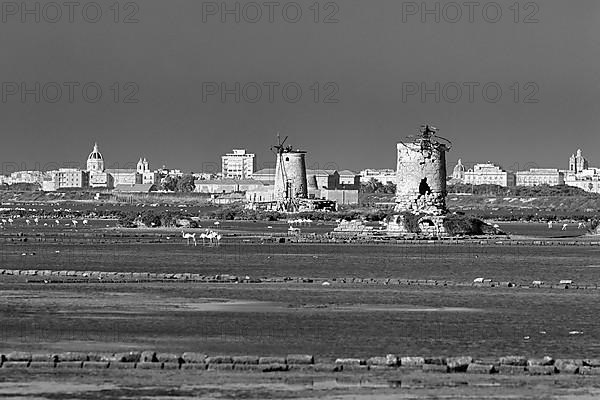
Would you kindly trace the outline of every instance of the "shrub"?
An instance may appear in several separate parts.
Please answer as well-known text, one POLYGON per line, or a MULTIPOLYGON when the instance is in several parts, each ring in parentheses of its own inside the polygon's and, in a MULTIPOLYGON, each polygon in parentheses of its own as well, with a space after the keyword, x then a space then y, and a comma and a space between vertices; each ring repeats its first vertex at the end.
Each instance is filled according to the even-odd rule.
POLYGON ((443 225, 446 231, 451 235, 480 235, 484 234, 484 228, 485 223, 479 219, 472 217, 461 215, 447 215, 443 221, 443 225))

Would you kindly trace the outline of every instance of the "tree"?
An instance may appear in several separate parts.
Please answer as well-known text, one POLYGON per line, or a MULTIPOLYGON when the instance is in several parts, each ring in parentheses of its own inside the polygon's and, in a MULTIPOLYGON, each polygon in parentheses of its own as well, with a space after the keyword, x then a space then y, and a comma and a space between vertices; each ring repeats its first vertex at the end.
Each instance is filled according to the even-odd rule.
POLYGON ((161 219, 155 212, 151 210, 147 210, 142 213, 141 218, 141 222, 147 227, 157 227, 161 226, 161 219))
POLYGON ((193 175, 184 175, 183 177, 179 179, 176 185, 177 191, 180 192, 186 193, 193 192, 195 188, 195 179, 193 175))
POLYGON ((170 175, 165 178, 161 184, 161 186, 162 190, 171 191, 175 192, 177 189, 179 178, 170 175))

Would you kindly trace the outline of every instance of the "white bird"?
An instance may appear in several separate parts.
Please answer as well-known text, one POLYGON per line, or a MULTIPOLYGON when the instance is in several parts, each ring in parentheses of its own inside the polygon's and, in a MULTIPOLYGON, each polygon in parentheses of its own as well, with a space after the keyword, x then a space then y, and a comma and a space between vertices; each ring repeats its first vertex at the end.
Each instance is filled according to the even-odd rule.
POLYGON ((328 282, 326 281, 322 283, 322 286, 328 286, 332 285, 328 282))
POLYGON ((553 228, 553 223, 554 222, 550 221, 548 223, 548 228, 551 229, 553 228))
POLYGON ((86 219, 85 218, 82 222, 83 225, 87 225, 88 224, 88 220, 86 219))
POLYGON ((55 219, 55 223, 58 227, 60 224, 60 222, 58 219, 56 221, 55 219))
POLYGON ((220 223, 219 221, 215 221, 214 224, 215 225, 217 226, 221 224, 220 223))
POLYGON ((76 227, 78 223, 78 221, 76 220, 72 220, 72 223, 74 227, 76 227))
POLYGON ((25 221, 28 226, 30 225, 31 221, 28 219, 25 220, 25 221))
POLYGON ((187 239, 187 243, 189 246, 190 242, 190 239, 192 239, 194 243, 194 246, 197 246, 197 244, 195 236, 197 234, 185 233, 183 230, 182 233, 182 237, 185 239, 187 239))
POLYGON ((585 228, 586 224, 583 222, 579 222, 578 226, 578 230, 579 229, 585 228))
POLYGON ((568 223, 567 225, 566 223, 562 225, 562 229, 560 230, 565 231, 567 229, 568 223))
POLYGON ((14 221, 12 218, 9 218, 8 221, 10 225, 12 225, 14 221))
POLYGON ((498 224, 494 224, 493 226, 496 230, 497 229, 500 227, 498 224))
POLYGON ((34 218, 34 222, 37 226, 39 222, 39 218, 37 217, 34 218))
POLYGON ((570 335, 579 335, 583 334, 583 331, 582 331, 572 330, 574 331, 570 331, 569 334, 570 335))

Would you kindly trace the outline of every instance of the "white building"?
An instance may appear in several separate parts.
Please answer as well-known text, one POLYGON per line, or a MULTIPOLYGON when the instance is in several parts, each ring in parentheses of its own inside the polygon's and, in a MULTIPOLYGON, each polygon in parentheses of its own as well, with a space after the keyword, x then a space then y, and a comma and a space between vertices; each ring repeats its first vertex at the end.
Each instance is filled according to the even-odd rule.
POLYGON ((499 167, 489 162, 482 164, 475 164, 474 167, 465 173, 464 183, 474 185, 497 185, 505 187, 515 186, 516 180, 515 175, 511 172, 506 171, 499 167))
POLYGON ((234 149, 233 152, 222 156, 222 179, 248 179, 253 177, 256 165, 255 154, 248 153, 243 149, 234 149))
POLYGON ((58 170, 56 179, 58 183, 58 189, 69 188, 69 189, 84 188, 88 186, 88 175, 87 171, 85 171, 73 168, 62 168, 58 170))
POLYGON ((466 169, 464 165, 463 166, 462 161, 463 160, 459 159, 456 166, 454 168, 452 176, 452 179, 454 182, 463 183, 465 179, 465 175, 466 169))
POLYGON ((576 153, 571 156, 569 160, 569 172, 575 174, 581 173, 583 171, 589 168, 588 161, 583 157, 581 149, 578 149, 576 153))
POLYGON ((393 169, 365 169, 360 172, 360 183, 366 183, 373 179, 380 182, 380 183, 385 184, 389 182, 394 184, 396 181, 396 171, 393 169))
POLYGON ((41 171, 17 171, 12 173, 11 173, 8 179, 9 184, 37 184, 41 185, 44 179, 44 173, 41 171))
POLYGON ((516 175, 516 186, 529 186, 548 185, 553 186, 565 184, 565 180, 564 173, 556 169, 545 169, 535 168, 528 171, 519 171, 516 175))
POLYGON ((86 164, 88 172, 104 172, 105 169, 103 156, 99 151, 97 143, 96 142, 92 151, 89 155, 86 164))
POLYGON ((149 165, 148 161, 144 158, 140 158, 137 165, 137 172, 141 177, 141 183, 145 185, 152 185, 160 183, 160 174, 156 171, 151 171, 149 165))
POLYGON ((600 193, 600 168, 589 167, 589 164, 586 158, 582 154, 582 152, 579 148, 576 153, 569 158, 569 169, 565 173, 564 183, 569 186, 577 187, 589 192, 596 193, 600 193))

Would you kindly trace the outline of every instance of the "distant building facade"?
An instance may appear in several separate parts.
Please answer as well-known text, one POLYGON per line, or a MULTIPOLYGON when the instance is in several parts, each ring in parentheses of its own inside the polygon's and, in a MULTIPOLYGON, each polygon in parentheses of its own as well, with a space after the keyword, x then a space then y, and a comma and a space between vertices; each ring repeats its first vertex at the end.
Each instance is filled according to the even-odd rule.
MULTIPOLYGON (((195 180, 195 192, 201 193, 220 194, 239 192, 247 192, 261 189, 266 186, 270 186, 267 183, 253 179, 221 179, 217 180, 195 180)), ((273 188, 271 185, 271 191, 273 188)))
POLYGON ((576 153, 570 156, 569 163, 569 169, 564 172, 565 176, 564 183, 569 186, 577 187, 591 193, 600 193, 600 169, 598 168, 590 167, 588 161, 583 155, 581 149, 578 149, 576 153))
POLYGON ((380 182, 385 185, 389 182, 394 184, 396 181, 396 171, 393 169, 365 169, 360 172, 360 183, 366 183, 373 179, 380 182))
POLYGON ((465 167, 462 163, 462 159, 459 159, 456 166, 454 168, 452 176, 452 180, 457 183, 463 183, 465 179, 466 168, 465 167))
POLYGON ((247 179, 252 178, 256 168, 255 154, 247 153, 245 149, 234 149, 232 152, 222 156, 222 179, 247 179))
POLYGON ((89 183, 89 176, 87 172, 79 169, 71 168, 63 168, 56 171, 56 175, 57 189, 79 189, 88 187, 89 183))
POLYGON ((11 173, 7 180, 9 184, 36 184, 41 185, 44 180, 44 173, 40 171, 17 171, 11 173))
POLYGON ((483 185, 487 184, 492 185, 497 185, 507 187, 515 186, 516 182, 516 178, 514 173, 504 170, 498 166, 488 162, 489 163, 475 164, 471 170, 465 172, 464 184, 483 185))
POLYGON ((581 149, 578 149, 576 153, 570 156, 569 163, 569 172, 573 174, 578 174, 589 168, 588 161, 583 157, 581 149))
POLYGON ((529 186, 548 185, 553 186, 565 184, 565 180, 564 173, 556 169, 543 169, 535 168, 528 171, 520 171, 516 173, 516 186, 529 186))
POLYGON ((157 185, 160 181, 160 174, 156 171, 151 171, 149 164, 146 158, 140 158, 137 165, 137 172, 141 177, 141 183, 145 185, 157 185))

